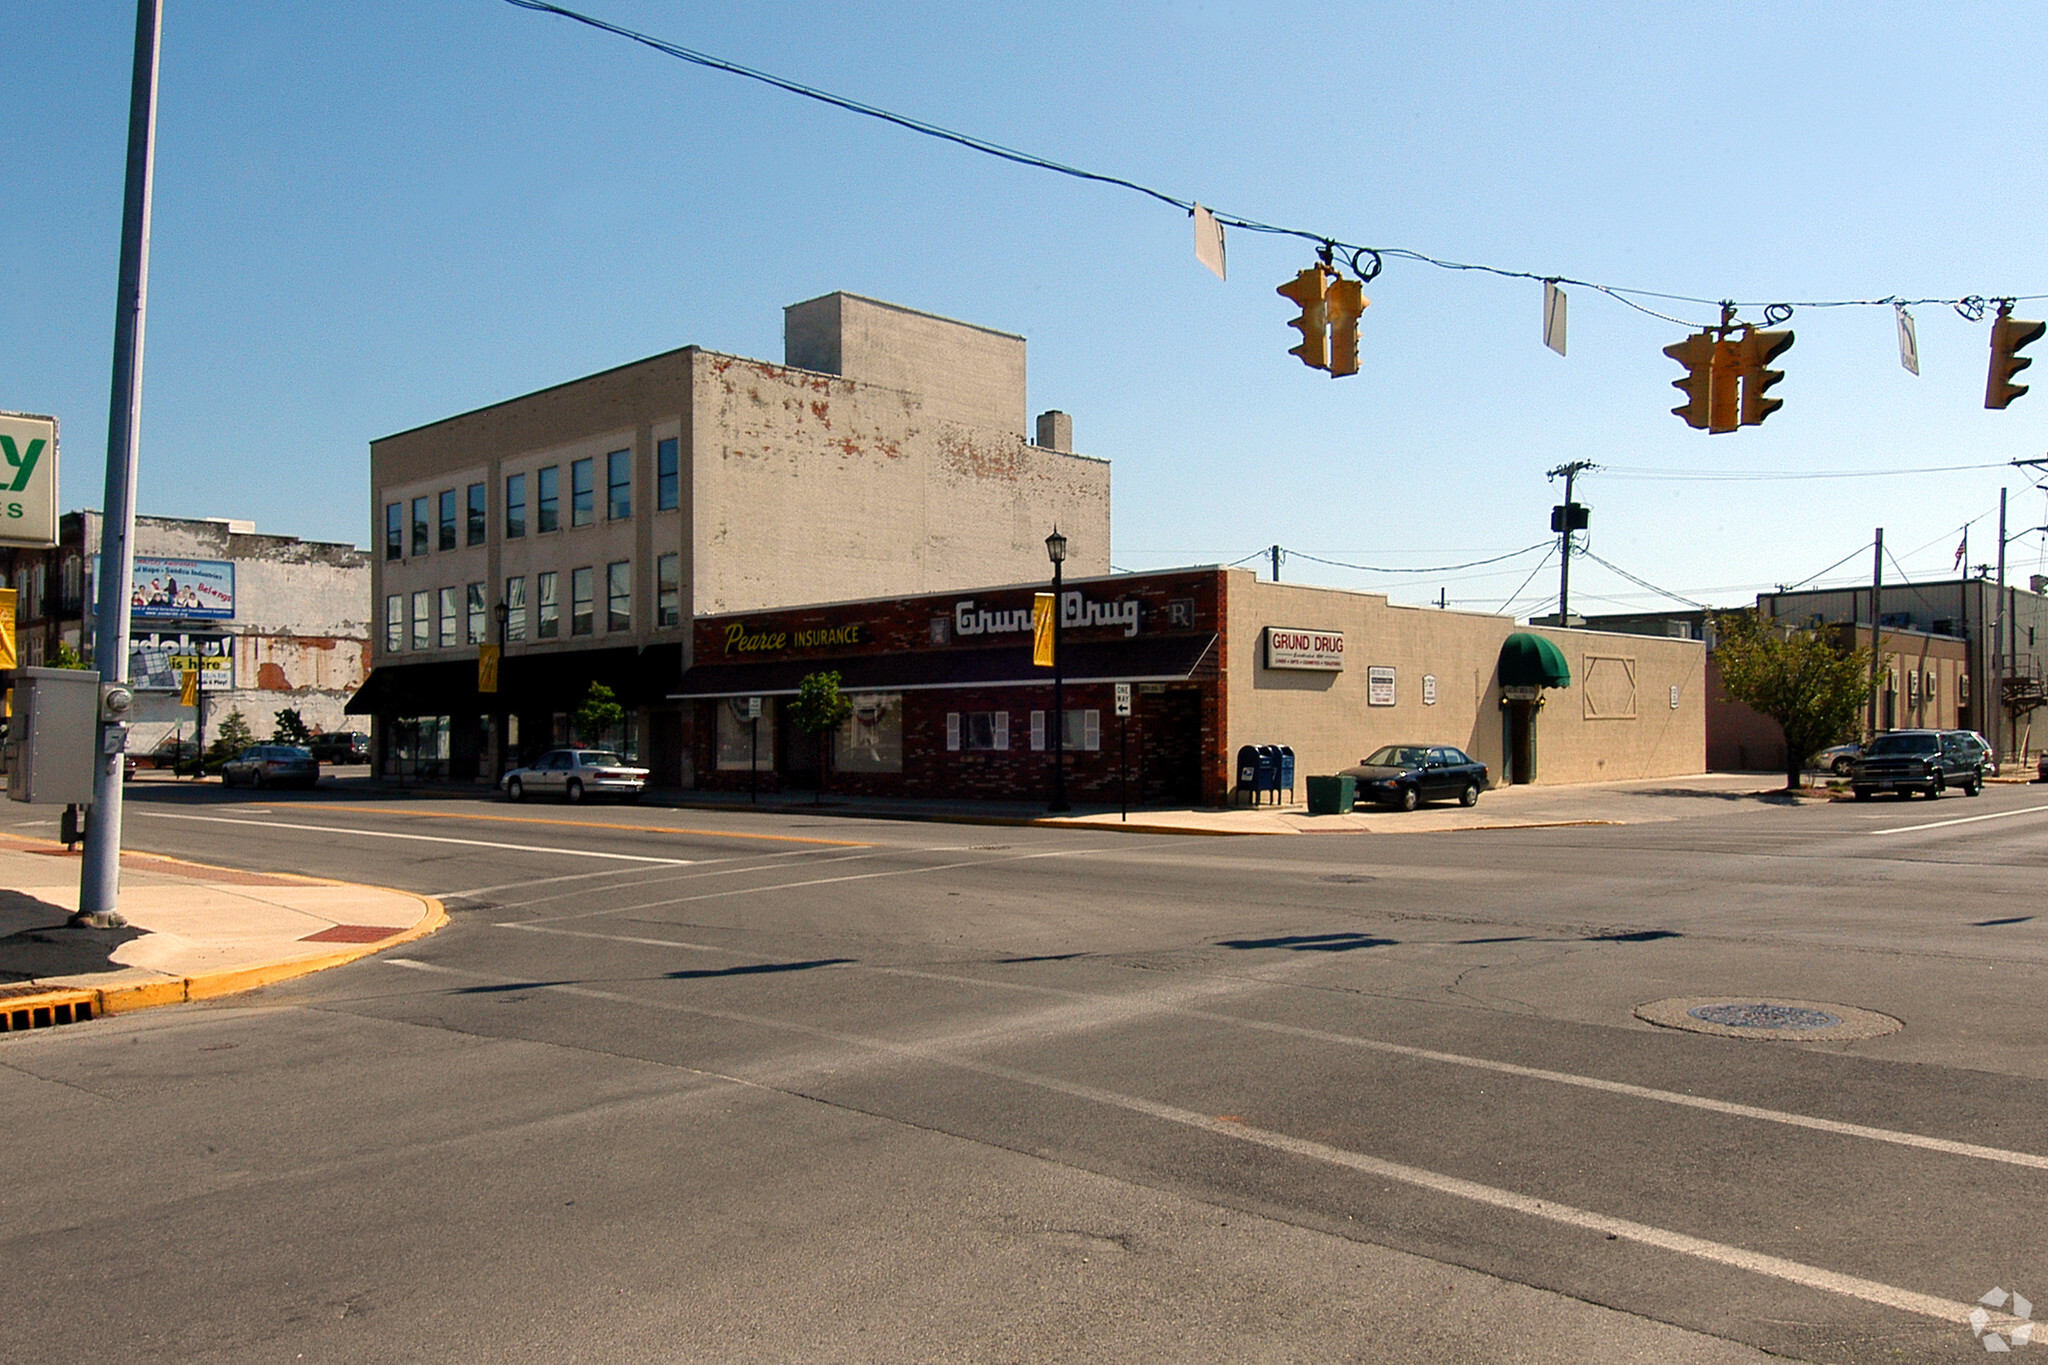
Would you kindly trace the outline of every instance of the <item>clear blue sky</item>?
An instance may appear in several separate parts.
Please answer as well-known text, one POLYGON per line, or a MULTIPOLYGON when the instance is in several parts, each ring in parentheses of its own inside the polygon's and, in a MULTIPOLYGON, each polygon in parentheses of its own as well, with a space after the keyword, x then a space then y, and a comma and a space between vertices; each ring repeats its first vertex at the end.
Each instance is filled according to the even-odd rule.
MULTIPOLYGON (((369 439, 685 343, 779 361, 782 305, 840 288, 1026 335, 1032 407, 1073 413, 1078 449, 1114 460, 1114 563, 1133 568, 1235 560, 1269 544, 1366 565, 1434 566, 1516 550, 1545 538, 1557 463, 1747 475, 1988 463, 2048 452, 2048 343, 2031 393, 2002 413, 1982 408, 1988 330, 1939 305, 1917 309, 1923 375, 1901 370, 1890 309, 1799 310, 1778 412, 1766 425, 1712 438, 1670 416, 1677 367, 1659 352, 1688 330, 1572 289, 1569 359, 1540 345, 1540 286, 1392 261, 1370 288, 1359 376, 1335 382, 1293 360, 1279 284, 1312 259, 1305 244, 1233 232, 1227 285, 1194 263, 1184 216, 1133 194, 1005 164, 491 0, 268 4, 167 0, 139 506, 150 513, 252 517, 266 530, 367 542, 369 439)), ((2048 15, 2032 6, 1043 4, 863 3, 708 6, 658 0, 583 0, 577 7, 738 62, 1243 215, 1439 256, 1704 297, 1787 300, 2048 293, 2038 126, 2048 15)), ((100 503, 133 6, 125 0, 21 0, 0 10, 0 156, 10 200, 0 219, 0 407, 60 415, 67 508, 100 503)), ((1992 559, 1998 488, 2014 489, 2014 528, 2044 521, 2044 497, 2013 470, 1844 480, 1584 478, 1595 554, 1652 583, 1719 606, 1810 575, 1866 544, 1875 525, 1915 575, 1947 573, 1965 521, 1974 561, 1992 559)), ((1515 598, 1537 556, 1479 571, 1394 577, 1291 561, 1283 576, 1525 614, 1554 607, 1555 565, 1515 598)), ((1574 609, 1591 612, 1671 603, 1585 561, 1574 567, 1574 609)), ((2014 574, 2043 569, 2040 534, 2013 543, 2014 574)), ((1864 553, 1823 581, 1868 580, 1864 553)))

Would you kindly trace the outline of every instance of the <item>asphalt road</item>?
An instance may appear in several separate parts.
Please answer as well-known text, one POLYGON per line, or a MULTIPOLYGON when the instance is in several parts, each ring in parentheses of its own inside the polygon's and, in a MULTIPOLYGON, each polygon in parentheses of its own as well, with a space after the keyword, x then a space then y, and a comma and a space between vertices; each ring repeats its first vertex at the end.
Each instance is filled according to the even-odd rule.
POLYGON ((1786 806, 1736 799, 1688 803, 1687 818, 1611 827, 1224 839, 613 807, 577 808, 327 792, 291 797, 137 787, 128 806, 130 846, 224 864, 352 878, 443 896, 455 922, 396 953, 243 997, 0 1040, 0 1106, 12 1168, 0 1206, 0 1357, 334 1362, 753 1360, 1949 1361, 1984 1354, 1964 1316, 1993 1287, 2048 1301, 2048 1049, 2043 1048, 2048 790, 2006 785, 1977 799, 1786 806), (1644 1001, 1690 996, 1844 1004, 1903 1020, 1888 1036, 1817 1044, 1738 1040, 1651 1027, 1631 1012, 1644 1001))

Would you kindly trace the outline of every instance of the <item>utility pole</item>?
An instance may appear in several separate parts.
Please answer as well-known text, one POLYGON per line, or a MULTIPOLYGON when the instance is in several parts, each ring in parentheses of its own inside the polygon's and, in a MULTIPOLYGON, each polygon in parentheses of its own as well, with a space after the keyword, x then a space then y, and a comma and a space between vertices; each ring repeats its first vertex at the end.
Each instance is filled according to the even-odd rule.
POLYGON ((1576 474, 1596 468, 1593 462, 1580 460, 1567 463, 1547 472, 1552 479, 1562 476, 1565 481, 1565 498, 1561 516, 1554 512, 1555 529, 1559 530, 1561 553, 1559 611, 1559 625, 1569 627, 1569 571, 1572 548, 1573 516, 1576 506, 1572 495, 1576 474))
MULTIPOLYGON (((134 529, 134 494, 139 452, 139 417, 145 325, 161 0, 137 0, 137 8, 105 486, 95 655, 102 686, 122 682, 128 665, 134 529)), ((123 754, 106 752, 112 731, 103 723, 96 730, 95 806, 89 823, 82 863, 78 921, 118 927, 119 856, 122 828, 123 754)))
POLYGON ((2005 669, 2005 633, 2008 616, 2006 590, 2007 492, 2003 486, 2000 491, 1996 594, 1996 614, 1993 638, 1993 662, 1991 672, 1991 691, 1986 710, 1995 707, 1998 718, 1991 733, 1995 754, 2002 763, 2007 759, 2009 748, 2004 722, 2005 712, 2002 681, 2005 669))
POLYGON ((1276 544, 1270 548, 1272 581, 1276 583, 1280 581, 1280 568, 1282 561, 1282 547, 1276 544))
POLYGON ((1875 531, 1871 604, 1872 649, 1870 675, 1869 732, 1874 737, 1878 731, 1879 709, 1877 687, 1879 671, 1881 633, 1879 626, 1882 588, 1883 528, 1879 527, 1875 531))

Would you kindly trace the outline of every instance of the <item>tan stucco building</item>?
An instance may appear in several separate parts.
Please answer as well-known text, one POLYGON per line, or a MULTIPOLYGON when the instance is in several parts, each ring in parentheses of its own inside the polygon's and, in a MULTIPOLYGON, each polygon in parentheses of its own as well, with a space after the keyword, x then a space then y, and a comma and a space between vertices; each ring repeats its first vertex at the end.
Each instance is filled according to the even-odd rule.
POLYGON ((829 598, 922 592, 1042 574, 1045 536, 1056 525, 1068 535, 1077 572, 1107 573, 1110 541, 1109 463, 1071 451, 1071 422, 1061 412, 1041 415, 1034 440, 1026 434, 1025 339, 1016 336, 840 292, 786 308, 784 364, 686 347, 372 442, 374 675, 351 709, 378 718, 380 752, 422 771, 466 778, 497 766, 501 745, 515 751, 554 744, 591 680, 606 682, 635 713, 627 741, 641 750, 660 781, 680 781, 678 715, 666 693, 691 660, 691 625, 698 617, 829 598), (478 695, 476 654, 502 635, 506 651, 497 695, 478 695))

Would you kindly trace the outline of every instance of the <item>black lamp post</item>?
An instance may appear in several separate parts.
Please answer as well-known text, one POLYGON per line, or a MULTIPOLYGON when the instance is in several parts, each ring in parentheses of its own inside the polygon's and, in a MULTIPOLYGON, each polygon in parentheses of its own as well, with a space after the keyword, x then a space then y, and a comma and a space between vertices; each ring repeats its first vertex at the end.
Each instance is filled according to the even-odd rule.
POLYGON ((509 739, 509 723, 507 710, 502 700, 504 693, 504 671, 509 605, 501 598, 495 605, 493 611, 497 625, 498 639, 498 694, 500 701, 497 730, 497 747, 498 769, 496 776, 500 778, 511 768, 507 751, 509 739))
POLYGON ((1053 608, 1052 631, 1054 671, 1053 686, 1053 775, 1052 798, 1048 808, 1050 813, 1064 813, 1071 809, 1066 797, 1064 763, 1063 655, 1060 644, 1062 569, 1068 546, 1067 539, 1055 528, 1045 542, 1053 570, 1053 608))

